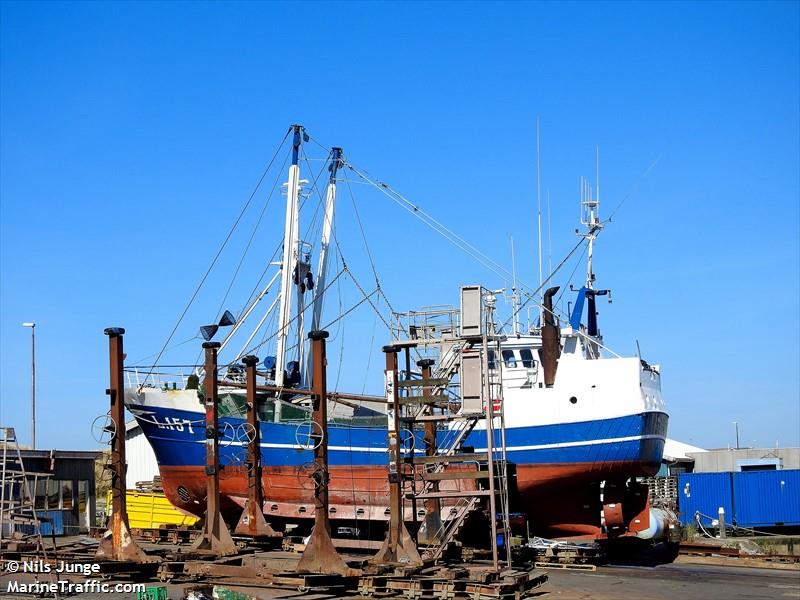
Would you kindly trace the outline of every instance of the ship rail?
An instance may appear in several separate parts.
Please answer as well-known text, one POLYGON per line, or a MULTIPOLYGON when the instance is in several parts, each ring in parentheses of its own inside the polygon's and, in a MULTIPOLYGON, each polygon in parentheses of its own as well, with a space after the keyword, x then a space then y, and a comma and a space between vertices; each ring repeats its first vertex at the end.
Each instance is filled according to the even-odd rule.
POLYGON ((460 334, 460 310, 450 305, 433 305, 417 310, 405 312, 392 312, 392 341, 413 340, 422 345, 440 342, 444 339, 456 339, 460 334))
POLYGON ((195 367, 186 365, 188 366, 172 367, 176 370, 168 370, 170 367, 157 369, 147 366, 125 367, 124 372, 126 380, 126 387, 133 388, 159 388, 167 390, 174 390, 185 389, 189 376, 195 374, 195 367))

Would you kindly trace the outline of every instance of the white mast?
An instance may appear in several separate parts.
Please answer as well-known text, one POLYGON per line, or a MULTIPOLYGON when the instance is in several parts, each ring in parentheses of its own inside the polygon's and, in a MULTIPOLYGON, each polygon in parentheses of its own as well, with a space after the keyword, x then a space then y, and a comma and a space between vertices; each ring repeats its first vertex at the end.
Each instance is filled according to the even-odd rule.
POLYGON ((592 190, 587 180, 581 178, 581 222, 588 230, 581 235, 588 240, 587 255, 587 270, 586 287, 592 290, 595 277, 593 271, 593 246, 596 238, 603 226, 599 218, 599 146, 596 151, 596 158, 597 164, 596 169, 597 185, 596 194, 593 198, 592 190))
POLYGON ((286 352, 286 345, 291 314, 291 301, 293 277, 298 257, 299 227, 299 149, 301 142, 303 127, 299 125, 293 125, 294 135, 293 140, 292 161, 288 175, 285 226, 283 250, 278 328, 276 354, 276 370, 275 385, 279 387, 284 386, 284 375, 286 352))
MULTIPOLYGON (((327 275, 328 252, 334 216, 336 193, 336 179, 337 173, 343 162, 343 152, 341 148, 333 147, 331 153, 331 164, 329 168, 330 174, 326 194, 326 202, 325 206, 316 281, 313 299, 313 311, 311 331, 319 330, 323 306, 327 275)), ((313 359, 309 355, 306 373, 306 380, 311 381, 313 359)))
POLYGON ((537 115, 536 126, 537 165, 537 197, 538 219, 538 262, 540 306, 543 305, 543 293, 542 286, 543 282, 542 275, 542 239, 541 204, 540 181, 540 131, 539 118, 537 115))
POLYGON ((338 170, 342 165, 343 155, 341 148, 332 148, 332 161, 329 167, 330 175, 327 190, 319 257, 318 262, 317 275, 313 301, 313 307, 312 330, 317 330, 320 326, 320 322, 324 299, 324 291, 326 283, 326 275, 329 252, 328 252, 333 223, 336 193, 336 178, 338 170))
POLYGON ((512 235, 510 239, 511 243, 512 273, 512 293, 511 297, 512 303, 512 311, 513 321, 512 319, 513 335, 519 335, 519 317, 518 313, 519 307, 519 299, 516 290, 516 279, 515 256, 514 240, 512 235))

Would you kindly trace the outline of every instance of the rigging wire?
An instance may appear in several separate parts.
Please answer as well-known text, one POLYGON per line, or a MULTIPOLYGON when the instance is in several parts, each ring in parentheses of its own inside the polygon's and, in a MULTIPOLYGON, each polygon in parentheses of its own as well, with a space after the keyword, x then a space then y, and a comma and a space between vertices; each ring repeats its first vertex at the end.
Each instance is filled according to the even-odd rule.
MULTIPOLYGON (((254 197, 288 137, 291 128, 288 128, 283 138, 278 146, 250 196, 244 206, 241 210, 234 223, 212 261, 211 265, 207 269, 163 346, 159 352, 155 362, 157 364, 197 296, 220 256, 228 243, 254 197)), ((151 375, 152 368, 139 386, 139 390, 141 390, 151 375)))
POLYGON ((562 261, 558 264, 552 274, 549 275, 542 283, 537 290, 533 291, 531 295, 513 311, 511 315, 499 328, 501 330, 508 326, 512 319, 514 319, 525 306, 532 301, 537 304, 535 297, 552 279, 580 246, 584 244, 585 239, 581 238, 562 261))
MULTIPOLYGON (((265 204, 261 212, 244 251, 219 307, 215 321, 219 319, 228 296, 232 288, 251 245, 259 228, 264 215, 280 179, 281 173, 289 159, 289 153, 287 153, 281 166, 277 171, 276 176, 265 204)), ((274 261, 281 246, 279 243, 261 275, 254 290, 238 314, 239 316, 243 315, 254 298, 257 291, 272 262, 274 261)), ((202 348, 197 354, 196 362, 200 364, 203 351, 202 348)))
POLYGON ((219 319, 229 294, 237 278, 241 268, 263 219, 265 213, 268 208, 281 175, 281 171, 285 168, 286 162, 288 162, 289 154, 287 153, 283 162, 276 175, 275 180, 265 203, 262 209, 241 257, 222 300, 219 307, 215 321, 219 319))
POLYGON ((347 184, 347 187, 353 208, 356 219, 365 249, 373 274, 376 283, 380 287, 379 279, 373 258, 360 215, 357 207, 352 189, 348 180, 345 180, 347 184))
MULTIPOLYGON (((245 352, 245 354, 253 354, 263 345, 277 336, 280 332, 280 330, 275 332, 263 341, 245 352)), ((312 305, 311 303, 305 305, 302 311, 287 322, 283 329, 287 329, 299 318, 301 314, 305 313, 312 305)), ((320 293, 327 291, 330 287, 343 273, 348 272, 346 264, 341 271, 330 281, 320 293)), ((229 366, 234 363, 229 363, 224 366, 229 366)))
POLYGON ((378 287, 370 293, 369 294, 365 294, 363 298, 356 303, 356 304, 329 323, 322 328, 323 330, 327 330, 327 328, 341 320, 358 308, 359 306, 368 301, 372 305, 370 298, 378 292, 378 287))
POLYGON ((371 359, 373 352, 375 336, 377 325, 378 320, 376 315, 373 320, 372 330, 370 343, 368 347, 367 360, 366 366, 364 372, 364 377, 361 394, 365 394, 369 374, 369 370, 371 365, 371 359))
MULTIPOLYGON (((575 266, 569 276, 566 286, 563 287, 556 300, 553 306, 557 306, 561 300, 564 294, 569 287, 578 268, 581 264, 581 261, 587 250, 587 246, 585 245, 580 255, 576 261, 575 266)), ((568 318, 569 314, 561 309, 560 312, 563 312, 568 318)))
POLYGON ((638 189, 642 181, 655 167, 661 159, 663 155, 662 151, 656 158, 640 175, 634 183, 628 192, 617 205, 610 214, 609 217, 602 223, 610 223, 617 212, 624 204, 638 189))
MULTIPOLYGON (((157 353, 153 353, 143 357, 135 361, 128 366, 132 367, 145 368, 147 365, 138 364, 149 358, 153 357, 157 355, 157 353)), ((200 338, 200 336, 196 335, 183 341, 170 346, 167 350, 172 350, 200 338)))
MULTIPOLYGON (((349 162, 345 162, 345 166, 407 211, 418 218, 432 229, 444 237, 485 267, 503 279, 508 280, 514 278, 509 271, 427 213, 419 206, 414 204, 386 183, 374 180, 349 162)), ((530 286, 520 281, 521 286, 530 290, 530 286)))
POLYGON ((348 191, 350 196, 357 222, 359 227, 366 252, 380 296, 382 296, 386 303, 390 313, 396 313, 389 299, 386 295, 380 282, 375 263, 366 235, 354 195, 351 187, 349 178, 344 180, 347 185, 348 191))

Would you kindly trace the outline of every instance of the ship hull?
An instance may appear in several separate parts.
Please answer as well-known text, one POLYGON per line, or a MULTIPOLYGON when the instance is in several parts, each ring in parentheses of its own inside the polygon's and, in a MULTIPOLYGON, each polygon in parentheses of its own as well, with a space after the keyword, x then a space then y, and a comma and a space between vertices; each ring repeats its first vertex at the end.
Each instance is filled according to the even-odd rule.
MULTIPOLYGON (((650 411, 618 417, 584 422, 506 428, 507 457, 516 475, 515 490, 517 509, 530 515, 536 529, 549 535, 602 537, 598 484, 602 481, 627 481, 630 477, 655 475, 660 465, 668 419, 664 412, 650 411)), ((388 521, 387 428, 329 425, 330 519, 345 524, 388 521)), ((162 407, 129 406, 155 451, 166 495, 176 507, 199 516, 204 513, 206 492, 204 424, 200 413, 162 407)), ((261 423, 264 512, 269 521, 294 521, 313 518, 313 450, 302 443, 307 440, 308 423, 261 423)), ((243 422, 240 418, 220 418, 222 432, 220 485, 222 511, 228 522, 235 522, 247 496, 245 443, 236 438, 243 422)), ((465 442, 479 452, 486 449, 486 431, 476 429, 465 442)), ((475 484, 474 480, 458 480, 445 484, 459 490, 475 484)), ((450 508, 444 504, 441 517, 446 518, 450 508)), ((405 518, 412 521, 414 517, 409 506, 405 518)))

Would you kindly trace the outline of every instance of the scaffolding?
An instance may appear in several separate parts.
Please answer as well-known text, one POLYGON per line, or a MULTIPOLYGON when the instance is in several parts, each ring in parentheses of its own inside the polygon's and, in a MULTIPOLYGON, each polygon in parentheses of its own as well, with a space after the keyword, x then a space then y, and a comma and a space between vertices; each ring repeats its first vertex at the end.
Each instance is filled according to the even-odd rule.
POLYGON ((494 295, 479 286, 464 286, 461 290, 461 311, 436 307, 430 313, 423 311, 397 315, 394 343, 386 347, 386 390, 389 407, 389 444, 390 524, 385 543, 374 562, 417 564, 440 560, 459 535, 468 517, 479 509, 488 510, 491 534, 490 543, 494 572, 511 566, 510 543, 504 542, 505 556, 501 562, 498 539, 509 535, 509 497, 501 371, 494 366, 493 351, 502 338, 496 332, 493 321, 494 295), (411 371, 411 350, 419 354, 438 353, 439 365, 434 371, 434 359, 424 358, 417 361, 418 374, 411 371), (406 503, 411 503, 411 515, 418 538, 413 541, 406 527, 406 503), (405 369, 399 370, 399 353, 404 353, 405 369), (477 439, 483 444, 485 438, 485 448, 474 448, 477 439), (423 523, 416 522, 423 515, 423 523))
MULTIPOLYGON (((0 557, 7 552, 18 552, 22 550, 33 550, 35 557, 44 564, 48 564, 51 558, 55 559, 55 541, 49 554, 43 541, 41 523, 43 519, 36 513, 35 500, 31 488, 31 477, 35 491, 39 480, 49 478, 49 473, 26 472, 14 427, 1 427, 2 435, 2 467, 0 473, 0 557)), ((52 582, 58 584, 58 574, 47 569, 52 582)), ((58 598, 57 588, 54 597, 58 598)))

